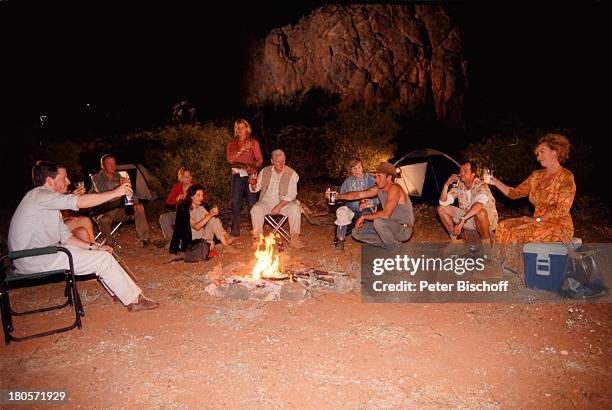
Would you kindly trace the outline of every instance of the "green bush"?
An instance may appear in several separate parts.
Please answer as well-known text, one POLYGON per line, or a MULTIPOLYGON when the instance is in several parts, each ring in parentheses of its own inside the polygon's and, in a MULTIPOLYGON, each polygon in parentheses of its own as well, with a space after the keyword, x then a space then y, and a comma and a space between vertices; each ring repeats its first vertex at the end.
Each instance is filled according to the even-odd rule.
POLYGON ((365 171, 372 171, 379 162, 388 160, 393 156, 396 147, 392 141, 399 131, 399 127, 392 110, 367 110, 360 107, 354 107, 338 114, 337 118, 323 126, 322 132, 326 147, 325 163, 328 175, 338 180, 346 176, 346 167, 351 159, 357 157, 362 159, 365 171))
POLYGON ((194 181, 204 183, 207 195, 212 202, 219 204, 225 203, 229 199, 230 177, 229 169, 226 163, 226 146, 232 135, 228 129, 208 123, 203 125, 187 125, 169 126, 156 130, 132 135, 130 139, 133 144, 137 140, 143 140, 147 142, 149 147, 145 159, 145 164, 160 181, 166 193, 177 180, 177 170, 182 166, 191 170, 194 176, 194 181))
MULTIPOLYGON (((273 135, 268 138, 267 143, 271 150, 276 149, 281 149, 285 152, 286 156, 287 165, 296 170, 302 180, 316 178, 326 174, 323 159, 325 152, 325 148, 322 140, 322 136, 319 128, 296 125, 289 125, 276 130, 273 135)), ((270 164, 264 162, 264 166, 270 164)))
POLYGON ((400 128, 396 119, 395 109, 369 109, 359 105, 348 107, 341 107, 339 98, 314 88, 308 92, 277 99, 257 108, 254 114, 254 134, 260 136, 264 153, 268 155, 273 150, 279 148, 286 153, 287 163, 299 173, 302 181, 326 176, 339 180, 346 176, 346 167, 352 158, 357 157, 363 159, 365 170, 373 170, 378 162, 387 160, 393 156, 395 147, 391 140, 398 134, 400 128))

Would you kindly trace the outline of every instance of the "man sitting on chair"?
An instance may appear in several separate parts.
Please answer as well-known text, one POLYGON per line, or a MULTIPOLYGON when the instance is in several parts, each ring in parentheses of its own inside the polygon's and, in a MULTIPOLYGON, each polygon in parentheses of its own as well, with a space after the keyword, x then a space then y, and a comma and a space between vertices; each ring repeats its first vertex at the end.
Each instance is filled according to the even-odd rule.
POLYGON ((291 237, 291 247, 298 248, 303 248, 304 246, 300 239, 301 215, 301 209, 296 199, 297 193, 297 184, 299 177, 297 173, 285 164, 286 157, 282 150, 278 149, 271 152, 271 165, 264 168, 260 171, 257 179, 249 178, 249 188, 251 192, 261 192, 259 200, 250 210, 253 229, 252 235, 255 241, 263 231, 264 219, 266 215, 284 215, 288 217, 291 237))
MULTIPOLYGON (((107 289, 132 311, 155 309, 159 304, 144 297, 141 290, 121 267, 111 254, 112 248, 108 246, 100 246, 93 242, 88 243, 73 235, 62 219, 61 210, 66 209, 76 210, 95 206, 132 193, 128 184, 123 184, 111 191, 95 194, 84 194, 80 195, 66 194, 67 187, 70 183, 65 168, 52 162, 40 161, 32 168, 32 177, 35 187, 25 195, 15 212, 10 223, 8 241, 9 251, 16 251, 58 245, 65 247, 72 253, 75 275, 96 274, 107 289)), ((19 259, 14 261, 15 267, 22 273, 33 273, 58 269, 66 269, 68 265, 68 257, 63 253, 52 254, 19 259)))
MULTIPOLYGON (((110 154, 106 154, 101 157, 101 170, 92 177, 92 187, 90 192, 106 192, 114 189, 121 184, 131 181, 123 179, 116 169, 116 162, 114 157, 110 154)), ((105 239, 110 243, 112 227, 113 222, 131 219, 133 215, 128 215, 120 197, 105 206, 105 212, 97 216, 96 220, 105 239)), ((144 245, 148 245, 149 237, 149 226, 146 218, 144 206, 136 202, 133 206, 137 235, 144 245)), ((134 198, 135 202, 138 199, 134 198)))

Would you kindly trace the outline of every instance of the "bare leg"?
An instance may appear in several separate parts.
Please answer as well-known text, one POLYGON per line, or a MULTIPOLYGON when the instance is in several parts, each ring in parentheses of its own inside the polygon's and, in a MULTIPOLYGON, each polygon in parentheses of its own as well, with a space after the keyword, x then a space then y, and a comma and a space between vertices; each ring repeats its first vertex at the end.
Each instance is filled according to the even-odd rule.
POLYGON ((440 219, 447 233, 453 232, 455 226, 453 222, 453 216, 454 210, 449 206, 445 206, 439 205, 437 208, 437 212, 440 219))
POLYGON ((487 211, 483 208, 474 216, 475 220, 476 229, 481 239, 489 239, 490 235, 490 225, 488 217, 487 211))
POLYGON ((83 216, 69 218, 64 221, 65 223, 75 236, 84 241, 90 243, 94 242, 94 237, 93 226, 92 222, 89 217, 83 216))

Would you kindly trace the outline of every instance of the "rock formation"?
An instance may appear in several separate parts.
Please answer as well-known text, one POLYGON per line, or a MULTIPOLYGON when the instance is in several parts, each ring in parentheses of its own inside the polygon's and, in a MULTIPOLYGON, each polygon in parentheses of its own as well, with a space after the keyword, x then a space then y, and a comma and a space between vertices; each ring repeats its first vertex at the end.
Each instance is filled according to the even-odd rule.
POLYGON ((462 31, 455 25, 444 7, 435 5, 327 5, 317 9, 293 26, 289 25, 272 31, 254 46, 250 56, 249 68, 245 76, 245 91, 247 103, 257 105, 279 96, 296 94, 318 87, 329 93, 338 94, 345 105, 359 100, 369 106, 399 102, 412 111, 433 106, 438 119, 460 122, 463 99, 467 84, 467 63, 462 53, 463 39, 462 31))

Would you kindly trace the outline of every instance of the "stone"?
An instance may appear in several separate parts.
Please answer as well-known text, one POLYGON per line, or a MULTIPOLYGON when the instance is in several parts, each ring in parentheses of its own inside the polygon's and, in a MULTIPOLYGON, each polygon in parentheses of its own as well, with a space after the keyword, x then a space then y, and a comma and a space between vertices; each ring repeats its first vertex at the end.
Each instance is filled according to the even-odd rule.
POLYGON ((249 289, 245 286, 240 284, 234 283, 236 284, 229 284, 226 292, 226 296, 230 298, 243 300, 247 300, 250 298, 250 294, 249 289))
POLYGON ((300 301, 306 298, 308 293, 307 289, 304 286, 297 282, 287 282, 281 287, 280 294, 280 299, 290 301, 300 301))
POLYGON ((338 276, 334 277, 334 289, 336 293, 338 293, 342 294, 347 293, 353 290, 354 286, 354 280, 351 279, 345 276, 338 276))
POLYGON ((214 283, 211 283, 205 287, 205 291, 212 296, 221 297, 225 297, 226 293, 227 287, 219 286, 214 283))
POLYGON ((382 106, 397 102, 410 111, 417 113, 425 108, 434 111, 438 119, 461 123, 464 97, 467 87, 467 61, 463 49, 463 33, 444 6, 435 4, 343 5, 330 4, 320 7, 294 24, 274 29, 264 38, 253 43, 249 55, 250 61, 244 84, 247 102, 252 105, 260 105, 284 96, 290 96, 316 89, 339 96, 345 106, 360 101, 368 106, 382 106))

